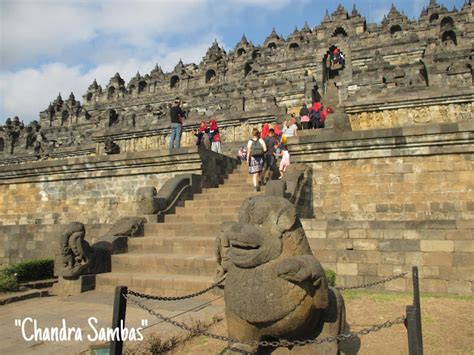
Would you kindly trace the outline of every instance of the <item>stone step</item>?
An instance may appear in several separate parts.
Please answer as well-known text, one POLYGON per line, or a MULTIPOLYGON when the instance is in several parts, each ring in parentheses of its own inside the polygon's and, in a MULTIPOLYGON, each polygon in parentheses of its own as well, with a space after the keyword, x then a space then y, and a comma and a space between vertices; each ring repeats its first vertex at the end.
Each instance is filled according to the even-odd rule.
POLYGON ((139 238, 130 238, 128 241, 128 254, 163 254, 170 253, 192 255, 207 255, 211 256, 214 255, 214 248, 215 238, 211 237, 185 237, 181 238, 169 237, 143 237, 139 238))
MULTIPOLYGON (((211 232, 215 232, 219 231, 222 223, 220 222, 205 222, 207 223, 189 222, 184 220, 180 223, 169 222, 167 223, 144 223, 144 235, 147 236, 152 235, 156 235, 160 236, 167 232, 183 232, 192 233, 192 235, 202 235, 201 233, 211 232)), ((172 233, 167 235, 173 235, 172 233)))
POLYGON ((232 214, 202 214, 195 212, 197 213, 193 213, 185 215, 181 214, 171 215, 165 215, 165 223, 177 223, 185 221, 188 223, 190 222, 195 223, 214 222, 212 223, 218 222, 237 221, 237 213, 235 212, 232 214))
POLYGON ((248 186, 252 185, 252 179, 248 179, 244 180, 243 179, 241 180, 233 180, 225 181, 223 185, 220 186, 224 187, 244 186, 248 186))
POLYGON ((241 203, 242 203, 243 199, 241 200, 231 200, 233 201, 225 200, 189 200, 185 201, 185 205, 184 208, 206 208, 210 207, 214 208, 225 207, 240 207, 241 203))
POLYGON ((210 276, 184 275, 175 275, 152 273, 154 274, 146 273, 113 272, 109 273, 96 275, 96 290, 100 292, 105 292, 109 293, 114 291, 116 286, 128 286, 129 289, 134 291, 159 296, 175 296, 186 295, 206 288, 213 284, 214 278, 210 276))
POLYGON ((199 194, 195 195, 193 199, 196 201, 207 200, 223 200, 227 201, 232 200, 241 202, 245 199, 249 197, 255 196, 259 194, 258 192, 253 191, 253 187, 249 185, 248 190, 248 192, 234 192, 226 193, 204 194, 199 194))
POLYGON ((245 168, 240 169, 240 170, 235 172, 235 173, 228 175, 226 180, 229 179, 229 180, 242 178, 249 177, 251 176, 248 171, 248 166, 249 165, 245 164, 245 168))
POLYGON ((208 255, 165 254, 132 254, 128 253, 124 254, 114 255, 112 259, 112 272, 125 272, 148 273, 187 275, 214 276, 217 268, 216 256, 208 255))
POLYGON ((191 204, 186 204, 185 207, 180 207, 176 208, 176 215, 180 216, 199 215, 209 215, 207 214, 216 215, 222 215, 237 214, 239 210, 240 204, 235 204, 234 206, 230 206, 226 205, 216 206, 210 203, 208 204, 203 204, 210 201, 198 201, 201 203, 191 204))
POLYGON ((249 177, 244 177, 232 179, 225 180, 223 185, 220 186, 238 186, 251 185, 252 183, 252 178, 251 176, 249 177))
POLYGON ((201 238, 210 237, 214 238, 221 234, 220 230, 208 229, 206 230, 191 231, 185 230, 179 230, 175 231, 169 230, 165 230, 154 233, 147 234, 147 237, 154 238, 174 238, 178 239, 183 238, 201 238))
POLYGON ((252 175, 248 173, 248 167, 246 166, 245 170, 243 170, 239 172, 228 176, 225 180, 226 181, 235 181, 242 180, 251 179, 252 175))
POLYGON ((104 292, 112 292, 117 285, 127 285, 133 290, 150 294, 169 296, 184 295, 204 289, 212 284, 217 267, 214 248, 215 238, 220 234, 223 222, 237 220, 239 207, 245 199, 260 194, 253 191, 252 178, 248 173, 247 166, 241 166, 226 178, 223 184, 217 188, 204 189, 201 194, 196 194, 193 199, 184 203, 184 207, 177 207, 174 214, 165 215, 165 223, 146 223, 144 227, 144 237, 134 238, 129 238, 128 253, 112 255, 112 273, 98 275, 96 290, 104 292))
MULTIPOLYGON (((235 186, 231 186, 223 185, 216 189, 203 189, 202 193, 205 194, 226 194, 239 193, 243 193, 254 192, 252 183, 241 185, 235 186)), ((263 192, 265 187, 266 186, 261 186, 261 191, 263 192)))

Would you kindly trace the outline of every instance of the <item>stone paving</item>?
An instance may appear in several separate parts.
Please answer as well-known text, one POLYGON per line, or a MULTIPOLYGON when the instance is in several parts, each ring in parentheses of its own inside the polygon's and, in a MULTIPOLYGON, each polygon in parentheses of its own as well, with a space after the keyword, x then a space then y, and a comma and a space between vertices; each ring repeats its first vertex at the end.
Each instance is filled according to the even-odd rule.
MULTIPOLYGON (((2 337, 0 341, 0 348, 3 354, 50 354, 54 353, 67 354, 88 354, 89 346, 104 343, 99 341, 88 341, 88 335, 94 337, 94 332, 87 322, 90 317, 96 317, 98 322, 95 328, 110 327, 112 319, 113 294, 103 293, 92 291, 77 296, 65 297, 50 297, 28 300, 5 305, 0 308, 1 313, 0 330, 2 337), (15 326, 15 319, 24 319, 30 317, 37 320, 38 327, 44 328, 61 327, 64 318, 68 328, 75 327, 81 328, 83 341, 66 341, 62 342, 44 341, 27 341, 23 339, 20 327, 15 326)), ((177 302, 166 302, 148 301, 144 304, 160 313, 175 320, 192 324, 192 320, 206 322, 215 316, 223 314, 223 302, 221 296, 209 295, 208 296, 177 302)), ((147 320, 148 325, 142 332, 145 336, 152 333, 164 338, 182 333, 171 325, 158 321, 155 317, 128 303, 125 324, 127 328, 140 328, 142 320, 147 320)), ((33 325, 29 323, 25 328, 27 337, 31 337, 33 330, 33 325)))

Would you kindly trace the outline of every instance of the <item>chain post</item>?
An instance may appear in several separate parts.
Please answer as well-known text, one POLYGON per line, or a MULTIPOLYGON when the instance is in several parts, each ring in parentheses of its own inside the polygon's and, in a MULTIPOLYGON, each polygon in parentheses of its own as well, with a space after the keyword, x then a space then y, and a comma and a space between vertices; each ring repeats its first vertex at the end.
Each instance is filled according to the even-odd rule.
MULTIPOLYGON (((130 296, 151 300, 166 301, 177 301, 192 298, 205 293, 218 286, 225 280, 225 276, 207 288, 189 295, 170 297, 149 295, 133 291, 128 291, 126 286, 123 291, 118 295, 120 286, 116 288, 114 311, 114 324, 116 324, 116 308, 121 299, 125 301, 123 312, 123 323, 125 319, 125 306, 127 300, 161 320, 189 332, 194 335, 201 335, 215 339, 232 343, 239 343, 262 346, 285 347, 297 345, 302 346, 308 344, 319 344, 342 341, 342 340, 379 331, 383 329, 389 328, 397 324, 405 323, 408 329, 408 335, 410 355, 423 355, 421 340, 421 320, 418 279, 418 269, 415 267, 413 271, 414 292, 413 305, 407 306, 407 316, 402 316, 392 320, 365 328, 359 331, 332 337, 290 341, 283 339, 276 341, 245 341, 214 334, 187 326, 186 324, 175 321, 147 307, 141 303, 129 297, 130 296)), ((408 273, 404 273, 397 275, 378 281, 350 287, 337 287, 338 290, 345 290, 365 288, 376 286, 396 279, 405 277, 408 273)), ((112 355, 121 354, 121 348, 119 352, 111 352, 112 355)), ((118 322, 120 322, 119 316, 117 316, 118 322)), ((120 342, 120 347, 124 344, 120 342)))
POLYGON ((422 352, 420 352, 420 347, 417 329, 417 314, 415 306, 409 304, 406 308, 406 324, 408 336, 408 341, 409 355, 422 355, 422 352))
MULTIPOLYGON (((126 299, 128 289, 127 286, 118 286, 115 288, 114 301, 113 314, 112 325, 112 329, 119 329, 125 327, 125 319, 126 311, 127 297, 126 299)), ((110 355, 122 355, 123 347, 123 339, 121 339, 119 334, 119 339, 113 339, 110 344, 110 355)))
POLYGON ((422 355, 423 353, 422 327, 421 320, 421 308, 420 299, 419 284, 419 280, 418 267, 414 266, 412 269, 413 293, 413 305, 415 309, 416 315, 416 335, 418 339, 417 343, 418 345, 418 354, 422 355))

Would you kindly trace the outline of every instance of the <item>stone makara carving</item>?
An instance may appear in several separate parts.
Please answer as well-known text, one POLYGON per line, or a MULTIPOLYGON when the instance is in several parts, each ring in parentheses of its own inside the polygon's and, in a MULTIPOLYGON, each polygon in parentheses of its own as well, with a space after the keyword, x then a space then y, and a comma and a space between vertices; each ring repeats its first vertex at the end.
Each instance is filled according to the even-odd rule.
POLYGON ((60 242, 60 264, 55 264, 58 268, 57 274, 67 279, 76 279, 82 275, 103 273, 111 271, 111 255, 126 252, 128 243, 127 244, 128 237, 134 237, 143 234, 143 226, 146 220, 142 217, 123 217, 116 222, 107 233, 100 237, 96 243, 91 246, 85 239, 86 230, 83 224, 79 222, 74 222, 69 225, 61 237, 60 242))
POLYGON ((91 247, 89 243, 85 239, 85 228, 83 224, 78 222, 73 222, 68 227, 61 237, 60 242, 60 249, 62 262, 57 274, 67 279, 76 279, 81 275, 102 273, 111 271, 110 251, 100 248, 91 247))
POLYGON ((142 217, 124 217, 115 222, 114 224, 108 232, 103 236, 122 236, 135 237, 143 234, 143 225, 146 220, 142 217))
POLYGON ((137 193, 138 211, 142 214, 154 214, 163 209, 166 208, 165 200, 157 198, 157 191, 155 187, 142 187, 137 189, 137 193))
MULTIPOLYGON (((228 223, 223 235, 216 244, 221 263, 219 273, 227 271, 225 287, 225 298, 226 314, 229 337, 247 341, 258 341, 268 339, 302 340, 341 334, 345 326, 345 312, 343 299, 338 291, 329 287, 322 266, 312 253, 303 229, 292 204, 284 198, 271 196, 256 196, 243 201, 239 214, 239 222, 228 223)), ((338 343, 321 345, 312 344, 294 347, 290 352, 303 354, 328 353, 338 353, 338 343)), ((231 344, 238 349, 253 353, 257 352, 258 347, 245 344, 231 344)))
POLYGON ((98 240, 93 246, 93 248, 99 248, 104 249, 110 252, 110 254, 116 254, 125 253, 128 249, 128 237, 134 237, 143 235, 144 224, 147 220, 142 217, 123 217, 113 224, 110 230, 101 237, 98 240))

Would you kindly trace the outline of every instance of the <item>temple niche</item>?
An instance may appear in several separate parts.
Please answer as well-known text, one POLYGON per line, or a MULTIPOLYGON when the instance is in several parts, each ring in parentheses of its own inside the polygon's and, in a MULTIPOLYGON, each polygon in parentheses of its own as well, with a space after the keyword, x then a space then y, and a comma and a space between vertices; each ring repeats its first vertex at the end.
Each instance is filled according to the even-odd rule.
MULTIPOLYGON (((195 127, 201 120, 216 116, 218 120, 243 124, 242 117, 256 123, 259 118, 281 116, 313 99, 313 88, 317 86, 322 99, 345 108, 361 104, 373 104, 392 99, 403 103, 422 97, 459 96, 471 88, 473 82, 472 65, 472 41, 466 40, 472 37, 472 2, 466 2, 461 10, 449 10, 434 0, 430 0, 417 19, 409 19, 402 10, 392 6, 380 24, 371 23, 354 7, 349 11, 341 5, 326 13, 320 23, 305 23, 303 27, 297 27, 286 36, 280 35, 274 27, 261 44, 254 44, 244 34, 229 52, 216 40, 212 43, 199 63, 188 63, 180 59, 172 71, 166 72, 157 64, 147 74, 142 67, 126 82, 118 72, 106 83, 99 83, 94 79, 79 102, 72 92, 66 100, 59 94, 39 115, 39 123, 48 139, 60 148, 70 145, 69 131, 76 132, 74 142, 81 141, 81 146, 95 146, 94 137, 105 136, 111 131, 129 138, 134 131, 141 131, 140 136, 166 135, 169 127, 168 117, 169 105, 179 96, 187 113, 185 132, 195 127), (339 50, 337 56, 332 55, 335 49, 339 50)), ((3 155, 11 151, 12 137, 4 130, 0 135, 3 140, 3 155)), ((15 147, 16 154, 20 154, 22 148, 15 147)), ((21 132, 19 140, 26 139, 21 132)))
POLYGON ((211 81, 217 80, 216 77, 216 72, 212 69, 210 69, 206 72, 205 81, 207 84, 213 82, 211 81))

